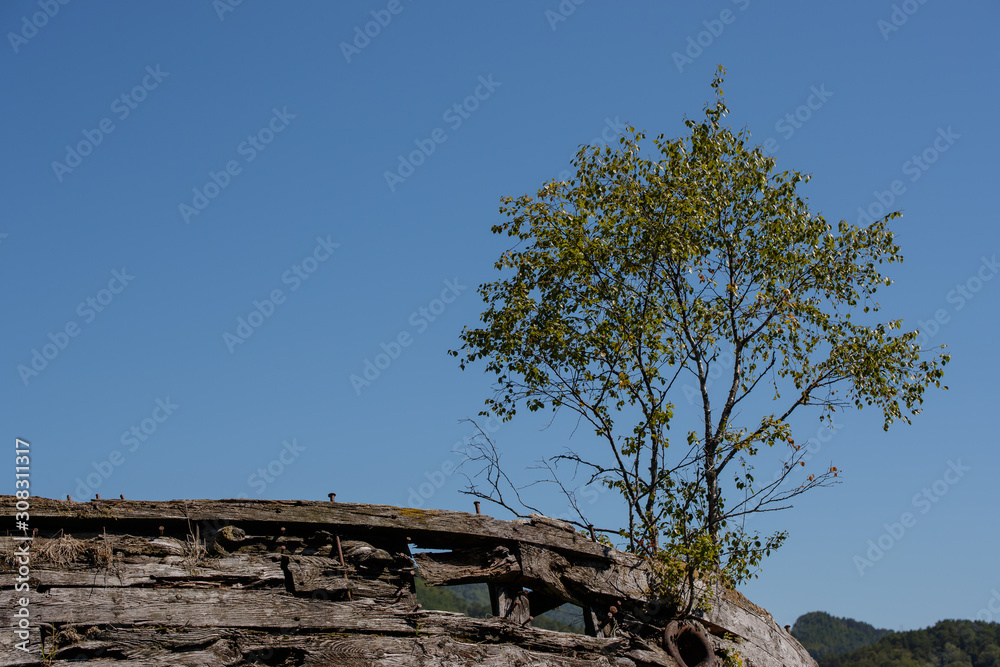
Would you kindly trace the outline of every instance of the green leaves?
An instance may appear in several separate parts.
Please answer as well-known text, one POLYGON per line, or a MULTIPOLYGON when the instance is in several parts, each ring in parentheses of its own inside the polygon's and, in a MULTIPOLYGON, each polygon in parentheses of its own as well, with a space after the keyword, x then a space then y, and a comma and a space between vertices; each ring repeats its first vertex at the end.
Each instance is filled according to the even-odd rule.
POLYGON ((729 584, 744 580, 785 539, 782 532, 763 540, 742 528, 746 515, 781 507, 802 491, 831 483, 832 471, 808 477, 797 486, 783 485, 803 456, 795 448, 776 482, 755 483, 751 461, 761 447, 793 443, 789 417, 803 407, 818 410, 820 419, 841 408, 874 406, 882 411, 885 429, 918 413, 927 385, 939 386, 947 355, 926 359, 898 320, 862 325, 851 314, 879 312, 876 292, 892 282, 879 268, 903 259, 888 224, 900 214, 892 213, 866 226, 831 222, 811 211, 796 189, 810 177, 795 171, 775 172, 776 161, 748 143, 749 135, 720 125, 726 115, 721 68, 712 85, 716 95, 701 121, 685 120, 689 135, 672 139, 656 136, 650 148, 644 132, 629 127, 616 148, 583 147, 574 158, 575 179, 544 183, 534 195, 502 198, 496 232, 514 243, 494 264, 502 276, 478 289, 486 305, 480 326, 463 329, 460 365, 482 360, 497 379, 495 396, 486 400, 487 411, 509 420, 519 407, 575 412, 606 445, 607 460, 590 462, 596 478, 621 493, 628 509, 626 537, 631 548, 680 560, 688 572, 716 569, 729 584), (677 382, 693 382, 699 428, 688 433, 686 447, 671 447, 668 432, 675 415, 677 382), (770 414, 743 415, 741 403, 752 394, 770 397, 779 408, 770 414), (726 506, 720 475, 735 459, 742 468, 730 489, 738 501, 726 506))

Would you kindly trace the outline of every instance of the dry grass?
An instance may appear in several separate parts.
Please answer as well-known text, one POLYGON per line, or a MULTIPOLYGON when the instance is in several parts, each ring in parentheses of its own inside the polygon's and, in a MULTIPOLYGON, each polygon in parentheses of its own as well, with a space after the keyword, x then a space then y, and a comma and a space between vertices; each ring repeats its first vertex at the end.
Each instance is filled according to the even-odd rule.
POLYGON ((41 564, 59 567, 67 567, 74 564, 83 564, 100 569, 112 569, 116 564, 116 559, 113 548, 113 538, 106 534, 86 540, 79 540, 70 535, 62 534, 58 537, 47 541, 44 546, 34 552, 32 560, 36 564, 41 564))
POLYGON ((69 535, 64 534, 47 542, 37 553, 34 558, 35 564, 49 564, 64 567, 77 562, 87 550, 87 541, 78 540, 69 535))
POLYGON ((190 521, 188 523, 189 529, 189 533, 186 537, 184 555, 185 561, 191 564, 196 563, 206 557, 208 552, 205 544, 200 537, 200 527, 196 525, 192 532, 190 521))

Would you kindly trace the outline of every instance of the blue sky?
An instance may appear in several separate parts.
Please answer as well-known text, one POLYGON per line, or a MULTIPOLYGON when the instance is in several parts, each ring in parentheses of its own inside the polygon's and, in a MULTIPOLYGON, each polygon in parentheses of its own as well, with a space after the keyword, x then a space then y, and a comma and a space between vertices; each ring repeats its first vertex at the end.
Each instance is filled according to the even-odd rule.
MULTIPOLYGON (((816 461, 840 467, 842 484, 801 498, 793 510, 759 520, 760 530, 787 528, 792 536, 745 592, 784 625, 806 611, 823 610, 894 629, 920 628, 943 618, 1000 618, 996 478, 1000 463, 992 412, 997 404, 998 239, 993 193, 998 145, 995 29, 1000 10, 986 0, 811 3, 714 0, 698 3, 507 2, 261 2, 96 3, 18 0, 1 4, 4 131, 0 135, 7 213, 0 222, 0 269, 4 282, 3 437, 31 441, 33 493, 49 497, 101 496, 153 499, 235 497, 324 499, 471 510, 455 454, 491 386, 481 367, 462 372, 446 352, 483 308, 475 286, 494 278, 493 263, 507 244, 491 234, 501 196, 527 194, 565 170, 579 145, 614 137, 625 123, 675 137, 709 100, 715 64, 725 65, 729 124, 746 128, 787 168, 814 174, 802 191, 815 211, 834 221, 889 207, 905 214, 895 225, 906 261, 890 270, 896 285, 883 293, 884 314, 928 333, 928 345, 949 345, 948 392, 929 391, 922 416, 885 434, 874 413, 843 413, 833 434, 806 418, 795 424, 798 439, 813 442, 816 461)), ((492 433, 513 472, 570 444, 585 451, 595 444, 569 422, 525 416, 492 433)), ((614 524, 620 508, 608 493, 591 495, 595 524, 614 524)), ((565 501, 542 494, 548 514, 564 513, 565 501)), ((777 466, 777 455, 764 455, 759 469, 777 466)))

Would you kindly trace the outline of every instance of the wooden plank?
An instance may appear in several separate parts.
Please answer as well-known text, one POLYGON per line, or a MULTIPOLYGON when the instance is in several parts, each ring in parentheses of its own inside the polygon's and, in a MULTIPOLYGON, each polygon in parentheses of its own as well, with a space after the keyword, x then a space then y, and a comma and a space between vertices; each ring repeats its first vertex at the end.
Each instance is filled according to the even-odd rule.
POLYGON ((378 633, 412 633, 414 629, 403 612, 388 605, 337 602, 291 596, 283 591, 267 590, 112 588, 105 589, 53 588, 42 594, 34 594, 31 599, 33 618, 36 622, 66 624, 84 622, 89 625, 112 624, 149 624, 170 627, 219 627, 293 629, 299 630, 318 629, 378 633))
POLYGON ((519 626, 527 625, 531 617, 529 606, 528 594, 520 585, 502 584, 491 583, 489 586, 492 610, 494 616, 519 626))
MULTIPOLYGON (((342 634, 325 631, 315 634, 299 630, 294 634, 228 627, 209 628, 140 626, 132 627, 117 625, 89 628, 79 624, 76 631, 83 636, 77 641, 58 647, 52 665, 68 665, 84 660, 89 665, 230 665, 238 663, 282 664, 287 656, 311 664, 354 665, 384 665, 473 664, 491 667, 514 664, 538 664, 577 667, 600 665, 634 667, 638 662, 629 656, 630 652, 642 657, 638 664, 677 667, 674 663, 641 641, 591 638, 580 635, 519 627, 496 620, 469 619, 460 615, 443 612, 423 612, 407 616, 414 625, 403 635, 342 634)), ((12 660, 2 664, 41 664, 26 659, 19 663, 12 660)))
MULTIPOLYGON (((427 510, 380 505, 302 501, 280 501, 245 499, 225 500, 121 501, 102 500, 84 503, 38 498, 32 501, 32 525, 42 530, 63 528, 71 534, 77 526, 86 526, 92 530, 103 526, 114 532, 123 532, 129 524, 170 525, 175 533, 177 527, 197 522, 210 526, 256 524, 285 525, 289 531, 318 528, 346 535, 398 537, 410 536, 416 545, 427 548, 452 548, 504 541, 518 541, 611 560, 614 549, 593 541, 588 537, 562 529, 550 521, 534 520, 529 523, 502 522, 487 515, 441 510, 427 510)), ((17 500, 12 496, 0 496, 0 507, 11 508, 17 500)))
POLYGON ((646 605, 654 582, 651 575, 640 560, 627 554, 618 554, 615 561, 568 555, 534 545, 518 543, 511 549, 490 552, 462 550, 445 553, 422 553, 415 556, 421 574, 430 585, 454 585, 464 583, 499 581, 518 584, 560 600, 582 606, 609 606, 620 601, 629 602, 633 605, 646 605))
MULTIPOLYGON (((282 586, 284 576, 277 559, 272 562, 246 557, 230 557, 193 564, 184 564, 176 562, 118 563, 112 568, 98 568, 79 566, 57 568, 50 566, 36 566, 31 569, 32 588, 69 587, 91 588, 96 587, 165 586, 188 583, 193 584, 201 583, 234 586, 282 586)), ((16 574, 3 572, 0 576, 0 588, 12 588, 16 574)))
POLYGON ((491 550, 481 549, 461 549, 448 552, 422 552, 413 556, 420 574, 430 586, 445 585, 454 585, 511 580, 520 575, 521 569, 516 556, 508 547, 500 545, 491 550))
POLYGON ((639 664, 649 667, 678 667, 665 654, 658 656, 650 651, 640 663, 630 657, 611 654, 601 650, 580 652, 559 648, 557 652, 543 651, 513 644, 490 644, 466 642, 447 636, 424 637, 346 636, 333 638, 304 635, 280 635, 267 638, 229 636, 204 649, 195 644, 166 651, 157 645, 154 638, 145 641, 91 642, 63 649, 50 665, 67 667, 78 664, 79 656, 98 654, 128 655, 124 660, 97 658, 85 662, 89 666, 118 667, 125 664, 151 667, 184 666, 213 667, 238 664, 283 664, 286 657, 312 665, 336 665, 340 667, 390 667, 440 665, 476 665, 480 667, 508 667, 512 665, 550 665, 554 667, 633 667, 639 664))

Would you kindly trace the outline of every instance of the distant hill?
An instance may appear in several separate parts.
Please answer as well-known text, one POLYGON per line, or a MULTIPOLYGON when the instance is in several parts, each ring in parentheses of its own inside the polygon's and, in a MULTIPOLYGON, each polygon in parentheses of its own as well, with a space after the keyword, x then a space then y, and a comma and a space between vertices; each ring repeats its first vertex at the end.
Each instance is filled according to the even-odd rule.
POLYGON ((817 660, 820 667, 1000 667, 1000 623, 946 620, 926 629, 903 632, 877 629, 870 625, 849 619, 837 618, 822 612, 814 612, 801 616, 796 622, 791 632, 817 660))
POLYGON ((868 624, 850 619, 834 617, 824 612, 811 612, 798 617, 790 633, 817 659, 829 655, 846 654, 867 646, 892 633, 891 630, 878 629, 868 624))
MULTIPOLYGON (((437 610, 458 612, 474 618, 487 618, 491 613, 491 608, 488 589, 485 584, 471 584, 455 586, 428 587, 422 578, 417 577, 416 581, 417 597, 424 608, 437 610)), ((544 629, 583 634, 584 630, 581 608, 567 604, 538 616, 532 622, 532 626, 544 629)))

